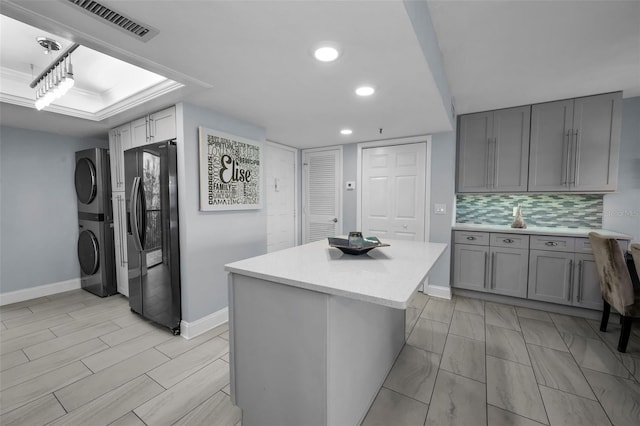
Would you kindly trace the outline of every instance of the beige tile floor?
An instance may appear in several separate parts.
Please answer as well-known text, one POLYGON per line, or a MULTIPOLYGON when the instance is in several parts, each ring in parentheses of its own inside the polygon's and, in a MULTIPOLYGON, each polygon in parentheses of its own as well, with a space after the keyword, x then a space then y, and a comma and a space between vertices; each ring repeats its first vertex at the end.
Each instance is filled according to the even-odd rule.
POLYGON ((119 295, 102 299, 82 290, 68 292, 0 307, 0 424, 4 426, 15 425, 32 426, 48 424, 55 425, 235 425, 241 422, 241 411, 232 405, 229 395, 228 326, 224 325, 188 341, 149 323, 130 311, 127 299, 119 295))
MULTIPOLYGON (((459 297, 447 301, 418 294, 407 311, 407 342, 364 421, 364 425, 619 425, 640 425, 640 327, 634 328, 627 355, 614 351, 620 329, 612 317, 609 333, 598 332, 599 322, 459 297)), ((225 325, 188 341, 152 325, 130 312, 126 298, 117 296, 101 299, 80 290, 0 307, 0 423, 4 425, 235 425, 241 423, 241 412, 231 404, 229 394, 228 329, 225 325)))
POLYGON ((407 311, 407 341, 362 425, 494 426, 519 425, 565 425, 570 426, 603 425, 640 426, 640 324, 635 323, 626 355, 615 351, 620 329, 613 314, 606 333, 601 333, 597 321, 460 297, 447 301, 418 294, 407 311))

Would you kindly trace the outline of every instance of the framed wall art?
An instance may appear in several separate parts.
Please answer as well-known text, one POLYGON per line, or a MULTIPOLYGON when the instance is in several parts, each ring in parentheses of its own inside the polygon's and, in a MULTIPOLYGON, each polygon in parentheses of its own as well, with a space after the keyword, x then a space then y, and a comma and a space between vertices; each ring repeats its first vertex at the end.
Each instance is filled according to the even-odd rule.
POLYGON ((260 209, 262 205, 262 146, 259 142, 215 130, 199 127, 200 206, 201 211, 260 209))

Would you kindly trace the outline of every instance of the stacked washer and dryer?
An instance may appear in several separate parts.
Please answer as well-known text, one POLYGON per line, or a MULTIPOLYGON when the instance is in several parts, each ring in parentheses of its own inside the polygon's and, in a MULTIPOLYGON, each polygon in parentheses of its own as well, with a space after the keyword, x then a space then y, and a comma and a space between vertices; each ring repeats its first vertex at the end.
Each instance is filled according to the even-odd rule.
POLYGON ((113 219, 111 203, 110 167, 108 150, 99 148, 94 148, 76 152, 75 186, 77 197, 79 232, 77 249, 81 272, 81 287, 86 290, 101 297, 109 296, 117 293, 115 271, 115 257, 113 219))

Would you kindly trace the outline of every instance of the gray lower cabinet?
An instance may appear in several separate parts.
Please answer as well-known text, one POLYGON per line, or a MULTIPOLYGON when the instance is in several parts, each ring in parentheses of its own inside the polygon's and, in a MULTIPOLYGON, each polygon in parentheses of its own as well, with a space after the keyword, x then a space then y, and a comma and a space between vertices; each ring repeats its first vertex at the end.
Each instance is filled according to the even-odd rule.
POLYGON ((547 251, 531 250, 529 257, 529 275, 528 298, 538 300, 593 309, 602 309, 602 300, 598 275, 593 255, 581 253, 566 253, 554 251, 547 251))
POLYGON ((489 291, 500 294, 517 297, 527 297, 527 293, 528 249, 520 249, 499 247, 495 248, 491 247, 490 252, 490 270, 489 291))
POLYGON ((474 232, 456 232, 455 235, 454 258, 453 287, 520 297, 527 297, 528 243, 528 236, 511 236, 503 234, 474 232))
POLYGON ((573 270, 574 254, 554 251, 530 250, 529 257, 528 298, 543 301, 568 305, 572 304, 571 292, 573 276, 573 270))
POLYGON ((603 306, 598 274, 595 262, 594 256, 590 254, 575 253, 575 265, 576 271, 574 274, 574 292, 573 305, 588 308, 602 310, 603 306))
MULTIPOLYGON (((494 233, 473 231, 454 231, 453 287, 498 294, 578 307, 601 310, 603 305, 598 274, 588 238, 494 233)), ((621 250, 627 250, 628 241, 618 240, 621 250)))
POLYGON ((480 291, 486 291, 487 269, 489 246, 484 246, 461 244, 456 244, 454 250, 454 280, 453 284, 455 287, 480 291))

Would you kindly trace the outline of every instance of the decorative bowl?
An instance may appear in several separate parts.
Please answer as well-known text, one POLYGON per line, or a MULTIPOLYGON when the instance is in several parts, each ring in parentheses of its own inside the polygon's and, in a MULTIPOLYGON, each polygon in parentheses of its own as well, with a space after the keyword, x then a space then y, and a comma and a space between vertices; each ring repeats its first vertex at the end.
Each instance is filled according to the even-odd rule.
POLYGON ((363 239, 361 244, 354 245, 350 243, 348 239, 342 238, 337 238, 329 237, 328 239, 330 248, 331 247, 337 248, 346 254, 357 255, 362 255, 375 248, 382 247, 387 247, 391 244, 381 243, 377 237, 367 237, 363 239))

